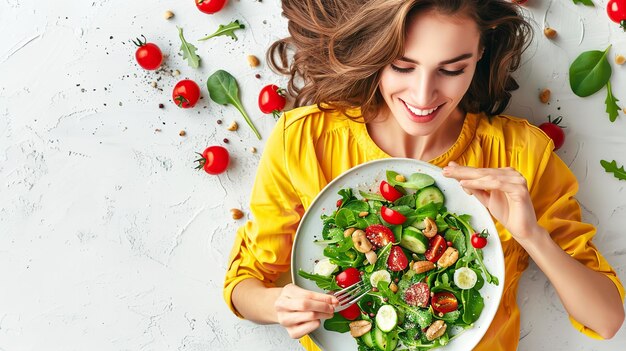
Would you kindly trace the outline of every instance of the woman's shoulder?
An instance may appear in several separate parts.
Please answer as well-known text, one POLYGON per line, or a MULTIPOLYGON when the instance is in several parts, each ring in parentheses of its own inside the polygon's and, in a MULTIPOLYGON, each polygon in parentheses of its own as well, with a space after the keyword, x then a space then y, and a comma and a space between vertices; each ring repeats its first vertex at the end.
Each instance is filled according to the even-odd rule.
POLYGON ((530 123, 527 119, 508 115, 499 115, 488 117, 482 114, 478 124, 476 133, 478 138, 483 139, 491 139, 492 142, 498 142, 509 147, 523 147, 530 146, 535 148, 540 147, 544 150, 552 140, 539 128, 530 123))
MULTIPOLYGON (((292 109, 284 113, 284 125, 285 133, 295 133, 301 135, 306 131, 308 135, 323 134, 332 130, 350 127, 350 123, 355 123, 352 119, 345 115, 341 111, 333 110, 323 110, 317 105, 309 105, 292 109)), ((359 109, 353 109, 346 112, 352 116, 359 116, 359 109)))

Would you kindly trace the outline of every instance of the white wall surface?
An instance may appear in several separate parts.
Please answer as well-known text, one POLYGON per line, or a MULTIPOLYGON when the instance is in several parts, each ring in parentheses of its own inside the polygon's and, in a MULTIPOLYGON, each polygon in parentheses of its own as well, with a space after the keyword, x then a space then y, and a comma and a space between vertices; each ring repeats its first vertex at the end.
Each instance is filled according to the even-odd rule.
MULTIPOLYGON (((275 122, 256 108, 257 93, 265 84, 286 82, 270 71, 263 56, 270 43, 287 32, 278 1, 231 0, 225 10, 211 16, 200 13, 190 1, 66 1, 0 0, 0 351, 49 350, 296 350, 300 348, 280 327, 256 325, 233 317, 222 299, 222 281, 236 228, 244 222, 230 219, 229 208, 241 208, 246 214, 250 188, 263 146, 275 122), (242 102, 265 138, 258 142, 237 111, 209 101, 205 79, 218 68, 231 72, 239 80, 242 102), (210 145, 226 145, 232 156, 232 165, 224 175, 212 176, 193 170, 195 154, 210 145), (134 61, 134 45, 128 41, 143 34, 169 55, 161 71, 143 71, 134 61), (177 79, 192 78, 201 85, 203 99, 194 109, 180 110, 170 101, 171 90, 177 79), (185 28, 185 37, 197 47, 203 63, 200 69, 190 69, 178 54, 177 25, 185 28), (235 18, 247 25, 236 42, 225 36, 202 42, 196 40, 235 18), (246 62, 248 53, 260 57, 263 65, 253 70, 246 62), (235 133, 225 129, 233 119, 241 125, 235 133), (162 18, 168 8, 176 14, 171 21, 162 18), (173 69, 180 69, 181 77, 170 76, 173 69), (247 150, 256 146, 256 155, 247 150)), ((575 97, 568 85, 568 66, 583 50, 603 50, 610 44, 613 92, 626 106, 626 66, 617 66, 611 59, 618 53, 626 56, 626 34, 605 16, 606 1, 596 0, 594 9, 564 1, 529 0, 526 11, 539 31, 518 75, 522 87, 516 94, 508 112, 540 124, 549 115, 563 115, 568 140, 558 153, 578 176, 585 219, 599 228, 595 242, 622 277, 626 275, 626 183, 606 174, 599 164, 600 158, 626 164, 626 117, 623 112, 615 123, 610 123, 604 109, 604 90, 588 98, 575 97), (536 96, 543 87, 552 90, 552 103, 541 105, 536 96), (540 32, 545 24, 558 30, 558 39, 549 42, 540 32)), ((597 342, 573 330, 554 290, 533 264, 522 278, 518 301, 523 311, 520 350, 623 350, 626 344, 626 325, 611 341, 597 342)))

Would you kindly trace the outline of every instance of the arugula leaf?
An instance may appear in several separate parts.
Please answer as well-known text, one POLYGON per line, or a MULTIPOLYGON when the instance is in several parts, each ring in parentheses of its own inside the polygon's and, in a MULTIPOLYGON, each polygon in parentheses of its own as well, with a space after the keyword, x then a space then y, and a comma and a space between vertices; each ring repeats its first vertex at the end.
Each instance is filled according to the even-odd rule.
POLYGON ((197 48, 191 44, 186 41, 183 35, 183 28, 178 27, 179 36, 181 41, 181 45, 180 50, 182 51, 183 59, 187 60, 190 67, 194 68, 198 68, 200 66, 200 62, 201 58, 196 54, 197 48))
POLYGON ((246 25, 239 23, 238 19, 228 24, 224 25, 220 24, 218 28, 214 33, 207 36, 203 38, 199 39, 199 41, 204 41, 217 36, 224 36, 224 35, 232 37, 234 40, 238 40, 238 38, 234 32, 235 30, 244 29, 246 25))
POLYGON ((311 280, 316 283, 319 288, 325 290, 337 290, 341 289, 337 284, 334 277, 332 275, 327 277, 325 276, 309 273, 301 269, 298 271, 298 275, 306 279, 311 280))
POLYGON ((607 54, 612 45, 610 45, 604 52, 595 50, 584 52, 577 57, 571 65, 569 69, 569 76, 570 86, 572 90, 577 96, 584 97, 590 96, 598 91, 607 84, 610 78, 612 71, 611 67, 607 59, 607 54))
POLYGON ((610 82, 611 81, 607 82, 607 96, 605 101, 606 107, 606 111, 609 115, 609 118, 611 122, 615 122, 618 116, 618 112, 620 109, 616 102, 619 101, 615 96, 613 96, 610 82))
POLYGON ((253 124, 252 121, 245 111, 239 98, 239 88, 236 80, 229 72, 222 70, 218 70, 210 76, 207 81, 207 87, 211 99, 216 103, 225 105, 227 104, 231 104, 237 108, 244 118, 259 140, 261 140, 261 137, 258 131, 253 124))
POLYGON ((582 5, 594 7, 595 6, 592 0, 573 0, 574 4, 584 4, 582 5))
POLYGON ((615 160, 609 163, 608 161, 603 160, 599 161, 604 168, 607 173, 613 173, 615 178, 619 179, 620 180, 626 180, 626 171, 623 166, 619 167, 619 169, 615 160))

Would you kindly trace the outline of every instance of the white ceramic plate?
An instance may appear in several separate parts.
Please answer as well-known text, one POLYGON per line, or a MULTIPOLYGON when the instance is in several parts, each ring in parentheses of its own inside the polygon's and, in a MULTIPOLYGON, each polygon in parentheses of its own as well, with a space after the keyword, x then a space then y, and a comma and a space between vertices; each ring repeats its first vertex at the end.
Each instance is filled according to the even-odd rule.
MULTIPOLYGON (((386 179, 385 172, 391 170, 407 176, 416 172, 424 173, 433 177, 445 196, 445 205, 450 212, 461 214, 468 214, 472 216, 471 226, 478 231, 487 229, 490 234, 488 245, 483 249, 484 263, 491 274, 497 277, 500 283, 496 286, 485 282, 480 292, 484 299, 485 306, 473 329, 468 330, 444 347, 437 349, 448 351, 464 351, 472 349, 482 338, 489 326, 497 310, 503 290, 504 278, 504 260, 501 244, 493 221, 488 211, 476 198, 465 193, 457 181, 443 176, 440 168, 424 162, 411 159, 395 158, 377 160, 362 164, 347 171, 328 184, 317 196, 303 217, 296 234, 293 246, 291 268, 292 266, 292 281, 298 286, 315 291, 322 291, 311 281, 297 275, 299 268, 312 273, 315 261, 323 257, 323 246, 314 243, 315 238, 321 237, 323 226, 321 214, 331 214, 336 207, 336 201, 341 197, 336 193, 343 188, 352 188, 354 194, 358 197, 358 190, 369 192, 377 192, 380 181, 386 179)), ((347 333, 339 333, 325 330, 322 326, 310 334, 317 345, 327 351, 342 351, 357 350, 356 341, 347 333)))

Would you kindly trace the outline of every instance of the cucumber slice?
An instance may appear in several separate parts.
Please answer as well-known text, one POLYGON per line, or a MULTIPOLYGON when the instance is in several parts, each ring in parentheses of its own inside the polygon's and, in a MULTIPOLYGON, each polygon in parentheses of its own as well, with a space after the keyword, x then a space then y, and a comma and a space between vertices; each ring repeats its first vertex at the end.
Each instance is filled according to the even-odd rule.
POLYGON ((315 274, 323 276, 328 277, 338 268, 338 265, 331 263, 330 259, 328 258, 322 258, 315 264, 313 272, 315 274))
POLYGON ((429 240, 421 232, 421 231, 411 226, 408 226, 403 230, 402 239, 399 245, 415 253, 421 254, 425 253, 427 249, 429 244, 429 240))
POLYGON ((375 272, 370 276, 370 282, 373 288, 378 286, 378 282, 383 281, 388 282, 386 283, 391 283, 391 277, 390 273, 386 270, 379 270, 375 272))
POLYGON ((454 273, 454 281, 455 285, 462 289, 466 290, 472 288, 476 285, 477 281, 477 275, 475 271, 467 267, 459 267, 454 273))
POLYGON ((398 318, 397 312, 393 306, 389 305, 382 305, 378 310, 375 318, 376 324, 379 329, 384 332, 389 332, 395 328, 397 324, 398 318))
MULTIPOLYGON (((375 345, 379 350, 384 351, 387 349, 387 337, 388 335, 380 330, 379 328, 375 328, 373 333, 374 341, 375 345)), ((394 350, 397 345, 398 340, 397 337, 392 337, 390 340, 389 345, 390 343, 389 348, 390 350, 394 350)))
POLYGON ((443 194, 438 187, 433 185, 425 188, 419 191, 416 197, 416 207, 419 208, 429 203, 438 203, 443 204, 445 199, 443 194))
POLYGON ((361 340, 369 347, 374 347, 374 343, 371 331, 361 336, 361 340))

